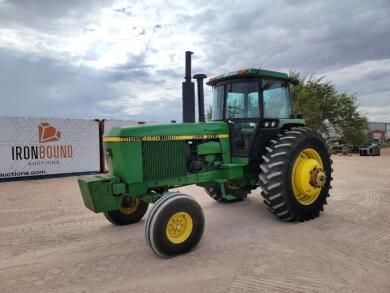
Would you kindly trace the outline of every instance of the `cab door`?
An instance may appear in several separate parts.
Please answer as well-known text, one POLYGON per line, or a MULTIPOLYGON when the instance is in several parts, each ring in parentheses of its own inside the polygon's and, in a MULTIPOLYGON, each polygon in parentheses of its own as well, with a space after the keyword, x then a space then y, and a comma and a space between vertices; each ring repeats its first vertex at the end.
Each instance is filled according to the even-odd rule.
POLYGON ((258 124, 260 120, 260 97, 259 84, 258 80, 250 81, 247 80, 226 84, 226 98, 225 117, 229 124, 230 130, 230 138, 232 154, 234 156, 247 156, 258 124))

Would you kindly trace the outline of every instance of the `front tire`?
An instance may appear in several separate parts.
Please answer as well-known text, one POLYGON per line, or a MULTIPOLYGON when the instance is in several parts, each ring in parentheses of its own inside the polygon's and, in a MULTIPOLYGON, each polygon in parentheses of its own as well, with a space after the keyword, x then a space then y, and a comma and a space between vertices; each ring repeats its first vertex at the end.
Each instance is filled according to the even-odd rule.
POLYGON ((259 176, 260 186, 262 190, 261 194, 268 209, 280 219, 287 221, 300 221, 300 222, 318 217, 323 208, 326 203, 326 199, 329 195, 332 169, 330 156, 325 143, 321 135, 309 128, 305 127, 296 127, 286 131, 274 140, 271 140, 271 145, 266 148, 266 152, 262 157, 262 162, 260 166, 261 172, 259 176))
POLYGON ((128 197, 124 199, 122 208, 118 210, 105 212, 104 215, 108 221, 115 225, 119 225, 119 226, 132 224, 140 221, 147 211, 148 207, 148 203, 135 198, 130 198, 128 197))
POLYGON ((177 192, 175 193, 169 192, 157 201, 150 212, 145 227, 145 234, 146 242, 154 252, 162 258, 166 258, 187 252, 194 248, 199 242, 202 236, 204 229, 204 217, 203 212, 200 206, 191 196, 177 192))

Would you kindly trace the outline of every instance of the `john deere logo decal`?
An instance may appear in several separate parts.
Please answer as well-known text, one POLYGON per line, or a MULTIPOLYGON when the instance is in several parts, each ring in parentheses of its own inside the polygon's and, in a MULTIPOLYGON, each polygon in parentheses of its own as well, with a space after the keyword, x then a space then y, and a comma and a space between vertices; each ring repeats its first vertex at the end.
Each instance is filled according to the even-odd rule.
POLYGON ((58 141, 61 137, 61 132, 59 131, 47 122, 43 122, 39 124, 39 143, 42 143, 54 141, 58 141))

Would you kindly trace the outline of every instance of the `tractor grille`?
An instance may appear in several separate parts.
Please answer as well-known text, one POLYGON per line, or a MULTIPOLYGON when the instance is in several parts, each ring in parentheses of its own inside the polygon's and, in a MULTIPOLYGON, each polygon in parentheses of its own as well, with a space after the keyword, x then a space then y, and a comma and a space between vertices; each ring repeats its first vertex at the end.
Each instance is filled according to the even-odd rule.
POLYGON ((160 141, 158 142, 142 142, 143 173, 144 181, 157 180, 166 179, 186 175, 186 161, 187 163, 186 145, 185 141, 160 141))

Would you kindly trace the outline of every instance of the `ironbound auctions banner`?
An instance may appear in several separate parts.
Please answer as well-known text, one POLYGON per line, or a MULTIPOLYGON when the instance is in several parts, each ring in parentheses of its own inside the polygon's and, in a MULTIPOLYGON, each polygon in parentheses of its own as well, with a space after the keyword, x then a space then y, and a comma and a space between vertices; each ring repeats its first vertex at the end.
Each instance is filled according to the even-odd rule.
POLYGON ((35 176, 58 174, 99 171, 100 166, 99 153, 99 131, 98 122, 90 120, 66 119, 13 118, 0 118, 0 179, 16 177, 35 176))

